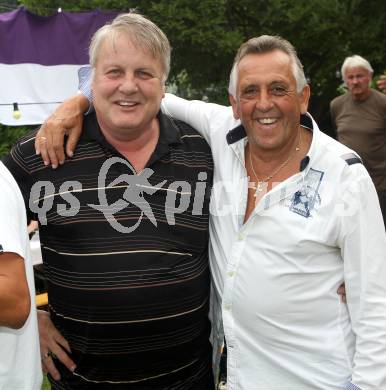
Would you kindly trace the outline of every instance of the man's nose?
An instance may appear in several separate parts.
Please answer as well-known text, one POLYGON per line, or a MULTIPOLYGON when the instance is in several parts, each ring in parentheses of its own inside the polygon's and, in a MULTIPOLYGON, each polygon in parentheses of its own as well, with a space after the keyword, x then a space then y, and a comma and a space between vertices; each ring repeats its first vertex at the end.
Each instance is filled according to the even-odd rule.
POLYGON ((122 79, 122 80, 119 86, 119 91, 126 94, 132 93, 138 91, 137 79, 136 79, 135 75, 131 73, 127 73, 122 79))
POLYGON ((256 108, 261 111, 265 112, 271 109, 273 105, 272 98, 270 94, 266 91, 262 90, 264 91, 260 91, 259 95, 256 101, 256 108))

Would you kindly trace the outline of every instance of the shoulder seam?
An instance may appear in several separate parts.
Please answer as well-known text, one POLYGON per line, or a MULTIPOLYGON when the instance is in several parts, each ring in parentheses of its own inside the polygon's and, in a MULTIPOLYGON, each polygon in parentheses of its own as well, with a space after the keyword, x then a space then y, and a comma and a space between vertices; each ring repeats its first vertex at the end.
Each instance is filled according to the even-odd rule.
POLYGON ((341 157, 347 164, 347 165, 362 164, 364 163, 362 161, 356 154, 352 153, 346 153, 348 154, 341 155, 341 157))

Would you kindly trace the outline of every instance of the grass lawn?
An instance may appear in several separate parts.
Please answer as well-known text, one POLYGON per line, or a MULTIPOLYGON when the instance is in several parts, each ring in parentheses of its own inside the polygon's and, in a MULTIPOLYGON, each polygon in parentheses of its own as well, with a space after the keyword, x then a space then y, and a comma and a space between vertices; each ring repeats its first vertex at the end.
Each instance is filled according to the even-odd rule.
POLYGON ((43 375, 43 379, 42 390, 50 390, 51 388, 51 387, 47 378, 46 375, 43 375))

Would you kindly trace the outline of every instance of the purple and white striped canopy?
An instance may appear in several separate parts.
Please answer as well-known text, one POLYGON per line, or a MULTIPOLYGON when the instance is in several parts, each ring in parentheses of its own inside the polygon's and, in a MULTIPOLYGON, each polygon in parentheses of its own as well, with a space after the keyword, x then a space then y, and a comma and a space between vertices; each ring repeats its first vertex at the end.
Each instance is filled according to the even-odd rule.
POLYGON ((0 123, 11 125, 40 124, 57 106, 63 100, 76 93, 78 82, 77 72, 80 67, 88 63, 88 48, 91 37, 96 30, 107 22, 112 20, 118 13, 114 12, 103 13, 99 11, 77 13, 59 12, 49 17, 38 16, 21 7, 14 11, 0 14, 0 123), (17 103, 20 113, 19 119, 14 113, 14 103, 17 103))

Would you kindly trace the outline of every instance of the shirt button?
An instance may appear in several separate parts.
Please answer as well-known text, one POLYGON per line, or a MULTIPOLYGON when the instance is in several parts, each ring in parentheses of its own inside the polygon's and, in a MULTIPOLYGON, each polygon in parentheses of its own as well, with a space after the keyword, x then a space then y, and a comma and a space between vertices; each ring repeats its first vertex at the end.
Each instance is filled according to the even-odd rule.
POLYGON ((232 306, 230 304, 226 304, 224 307, 224 308, 226 311, 230 311, 232 306))
POLYGON ((235 273, 236 272, 231 271, 229 272, 228 273, 229 278, 230 277, 234 277, 235 273))
POLYGON ((238 236, 238 240, 241 241, 244 239, 244 235, 240 233, 238 236))

